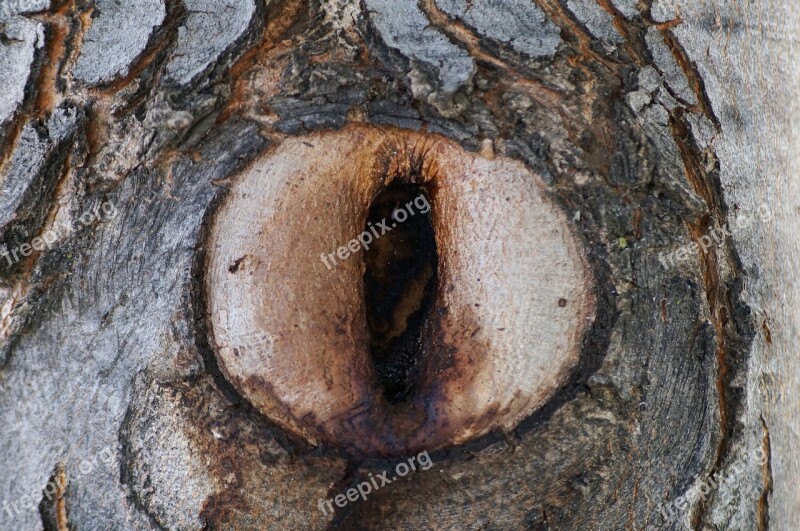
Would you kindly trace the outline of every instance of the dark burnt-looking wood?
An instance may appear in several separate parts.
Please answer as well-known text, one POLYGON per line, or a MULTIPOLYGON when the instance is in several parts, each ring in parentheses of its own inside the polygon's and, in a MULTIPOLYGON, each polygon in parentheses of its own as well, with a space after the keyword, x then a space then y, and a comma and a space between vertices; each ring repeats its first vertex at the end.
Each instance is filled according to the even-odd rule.
POLYGON ((682 529, 783 529, 800 519, 796 493, 797 334, 794 241, 796 142, 791 126, 797 116, 792 48, 799 23, 787 1, 472 0, 152 0, 137 2, 62 0, 52 2, 12 1, 0 13, 0 242, 9 252, 66 224, 75 228, 46 247, 0 263, 0 501, 18 505, 33 492, 29 507, 0 511, 2 529, 254 529, 258 528, 315 529, 682 529), (399 451, 350 453, 332 441, 299 436, 269 416, 221 364, 209 308, 209 244, 218 215, 242 173, 290 142, 325 141, 354 128, 398 132, 450 143, 476 157, 510 159, 541 178, 586 255, 595 307, 575 364, 564 384, 523 421, 457 445, 437 445, 431 469, 417 472, 331 514, 317 504, 406 459, 399 451), (61 474, 70 479, 55 505, 43 496, 47 484, 61 474), (686 498, 685 510, 665 523, 661 505, 686 498), (83 225, 79 218, 105 204, 115 209, 83 225), (697 488, 721 473, 726 476, 702 499, 697 488), (704 250, 698 244, 712 232, 720 238, 704 250))

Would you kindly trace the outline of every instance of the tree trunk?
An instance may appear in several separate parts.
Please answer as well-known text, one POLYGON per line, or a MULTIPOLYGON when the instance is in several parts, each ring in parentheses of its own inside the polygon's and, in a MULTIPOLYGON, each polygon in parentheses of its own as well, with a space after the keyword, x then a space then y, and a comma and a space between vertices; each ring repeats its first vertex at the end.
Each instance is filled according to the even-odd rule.
POLYGON ((0 504, 0 529, 793 529, 800 521, 798 440, 800 433, 798 206, 798 14, 789 0, 263 0, 0 0, 0 504), (382 207, 392 220, 405 199, 412 218, 390 236, 350 241, 382 207))

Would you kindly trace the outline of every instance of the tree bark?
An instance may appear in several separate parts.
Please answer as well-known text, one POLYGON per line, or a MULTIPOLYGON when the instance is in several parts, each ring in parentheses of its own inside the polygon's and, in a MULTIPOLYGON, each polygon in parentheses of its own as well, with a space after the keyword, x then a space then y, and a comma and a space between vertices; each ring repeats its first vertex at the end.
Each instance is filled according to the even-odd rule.
MULTIPOLYGON (((318 0, 4 0, 0 8, 0 506, 0 529, 793 529, 800 520, 800 461, 794 456, 800 434, 798 182, 798 15, 789 0, 318 0), (459 190, 466 207, 446 209, 434 201, 440 272, 436 310, 424 315, 423 330, 448 330, 446 323, 466 319, 451 303, 472 272, 501 270, 519 256, 569 256, 571 276, 557 277, 564 264, 534 270, 539 279, 500 277, 519 286, 474 287, 473 323, 521 322, 521 337, 542 337, 537 346, 508 348, 517 365, 492 390, 498 401, 478 411, 477 369, 462 365, 486 355, 502 370, 504 350, 468 351, 443 341, 420 378, 442 393, 423 394, 397 428, 361 412, 363 397, 344 407, 346 393, 326 395, 301 416, 298 405, 312 389, 347 387, 360 376, 343 365, 344 350, 313 356, 311 366, 235 373, 219 327, 233 322, 247 332, 249 310, 277 321, 292 313, 295 294, 313 311, 324 311, 339 292, 303 263, 271 264, 266 270, 298 275, 292 284, 252 295, 225 289, 225 267, 214 269, 224 212, 260 204, 238 194, 249 171, 276 176, 282 163, 297 204, 282 221, 257 242, 300 256, 281 234, 302 234, 300 222, 335 203, 337 227, 354 203, 326 183, 303 188, 301 176, 334 163, 343 186, 363 178, 366 167, 398 172, 435 195, 466 161, 530 179, 558 215, 510 217, 524 207, 482 206, 480 194, 512 185, 477 180, 459 190), (517 228, 502 251, 461 267, 457 249, 480 249, 491 224, 517 228), (362 151, 343 161, 340 139, 353 134, 380 153, 366 163, 362 151), (387 471, 393 481, 341 505, 334 500, 387 471), (534 295, 552 289, 559 308, 543 308, 513 296, 532 285, 534 295), (427 450, 433 465, 393 480, 399 465, 427 450), (561 336, 578 338, 569 370, 561 370, 561 336), (550 356, 553 375, 521 366, 550 356), (418 414, 432 418, 443 419, 407 435, 418 414), (533 319, 582 303, 569 317, 533 319), (384 139, 414 139, 407 154, 384 139), (440 234, 458 234, 443 255, 440 234), (556 233, 561 243, 535 248, 556 233)), ((366 314, 358 326, 301 339, 309 344, 337 340, 365 351, 366 314)), ((483 337, 492 346, 516 330, 466 325, 450 335, 483 337)), ((228 272, 261 271, 241 254, 228 272)), ((249 347, 261 353, 273 330, 264 328, 249 347)), ((288 193, 270 198, 270 213, 290 204, 288 193)), ((242 216, 233 220, 243 243, 251 234, 242 216)), ((308 222, 313 239, 328 224, 308 222)))

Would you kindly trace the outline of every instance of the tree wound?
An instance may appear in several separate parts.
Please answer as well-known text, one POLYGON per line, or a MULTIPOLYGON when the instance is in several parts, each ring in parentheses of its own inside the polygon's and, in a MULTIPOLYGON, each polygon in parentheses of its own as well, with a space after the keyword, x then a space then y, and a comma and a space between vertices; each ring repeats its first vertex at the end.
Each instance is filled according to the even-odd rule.
POLYGON ((350 125, 341 132, 290 139, 238 176, 218 212, 210 236, 206 283, 212 340, 223 373, 253 405, 269 418, 314 443, 323 442, 358 455, 393 455, 460 444, 494 430, 509 430, 544 404, 565 382, 580 357, 582 339, 594 313, 593 286, 586 259, 563 211, 546 194, 541 179, 514 161, 481 158, 438 136, 350 125), (411 217, 406 206, 422 193, 430 209, 411 217), (397 212, 401 203, 409 217, 400 223, 397 212))

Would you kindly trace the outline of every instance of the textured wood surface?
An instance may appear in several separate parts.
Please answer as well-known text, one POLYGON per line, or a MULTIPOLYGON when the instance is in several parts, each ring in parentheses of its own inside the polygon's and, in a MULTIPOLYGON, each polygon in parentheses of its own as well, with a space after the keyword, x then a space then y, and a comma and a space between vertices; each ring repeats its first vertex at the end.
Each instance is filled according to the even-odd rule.
MULTIPOLYGON (((798 427, 798 179, 798 14, 789 0, 545 0, 502 2, 498 0, 276 0, 2 1, 0 12, 0 508, 0 529, 518 529, 794 529, 800 521, 798 427), (239 177, 287 146, 322 143, 357 127, 434 138, 451 146, 459 161, 492 159, 535 176, 562 232, 571 235, 592 276, 593 320, 581 337, 575 368, 556 390, 523 389, 538 398, 535 411, 493 419, 505 428, 429 448, 432 465, 329 513, 317 505, 406 460, 405 451, 350 453, 325 438, 298 436, 243 388, 219 360, 208 288, 215 222, 234 196, 239 177)), ((537 317, 537 309, 509 296, 506 312, 537 317)), ((457 211, 437 225, 440 233, 466 222, 457 211)), ((515 212, 534 234, 544 229, 531 213, 515 212)), ((277 316, 286 300, 261 301, 277 316)))

